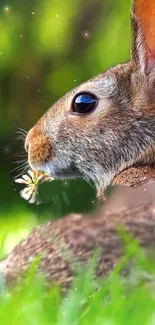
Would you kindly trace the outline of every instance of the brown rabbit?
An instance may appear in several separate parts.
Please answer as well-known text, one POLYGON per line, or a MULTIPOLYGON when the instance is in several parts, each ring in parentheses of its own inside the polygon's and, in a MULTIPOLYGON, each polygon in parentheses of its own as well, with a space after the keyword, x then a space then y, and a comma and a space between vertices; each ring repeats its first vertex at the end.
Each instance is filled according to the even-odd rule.
POLYGON ((17 246, 8 256, 5 260, 0 263, 0 268, 8 285, 19 281, 28 269, 35 257, 41 254, 41 259, 38 265, 38 270, 43 272, 49 283, 56 282, 60 284, 63 290, 67 289, 76 273, 78 266, 91 262, 93 257, 94 252, 98 247, 99 253, 96 274, 100 277, 107 274, 116 266, 124 252, 124 246, 117 231, 119 226, 124 227, 133 237, 138 239, 142 247, 149 249, 155 249, 155 181, 134 189, 128 188, 120 189, 116 191, 100 211, 94 215, 89 217, 75 214, 70 215, 60 220, 47 223, 47 224, 34 228, 30 235, 17 246))
MULTIPOLYGON (((118 183, 117 176, 130 167, 141 166, 149 166, 148 172, 154 173, 154 169, 155 139, 155 21, 154 13, 155 9, 155 4, 154 0, 135 0, 131 17, 133 36, 131 61, 127 63, 119 65, 93 78, 74 89, 68 93, 48 110, 45 114, 28 133, 25 144, 25 147, 28 152, 28 160, 31 167, 45 172, 56 179, 81 177, 95 184, 99 196, 102 196, 104 190, 111 182, 118 183)), ((127 183, 133 185, 132 179, 128 180, 124 173, 123 178, 119 177, 119 182, 123 183, 125 178, 127 183)))
MULTIPOLYGON (((155 21, 154 17, 155 5, 154 0, 135 0, 132 17, 133 39, 132 57, 130 62, 116 67, 94 78, 73 90, 52 107, 28 133, 25 145, 29 156, 29 163, 32 168, 43 170, 55 178, 82 177, 95 183, 99 194, 112 182, 116 184, 122 184, 134 186, 141 185, 149 180, 155 179, 154 157, 155 145, 155 94, 154 90, 155 82, 155 21)), ((43 269, 49 281, 58 281, 64 288, 68 286, 75 272, 74 263, 89 261, 95 248, 100 246, 101 252, 96 274, 100 276, 109 272, 118 261, 123 252, 121 242, 117 233, 117 226, 121 224, 135 237, 139 239, 142 246, 147 248, 155 246, 155 203, 154 190, 155 182, 136 189, 127 189, 120 192, 108 202, 99 214, 88 218, 80 215, 71 215, 61 220, 49 223, 34 229, 30 235, 15 248, 12 252, 1 264, 1 269, 7 282, 13 281, 26 271, 34 257, 42 252, 42 258, 39 265, 39 269, 43 269)))

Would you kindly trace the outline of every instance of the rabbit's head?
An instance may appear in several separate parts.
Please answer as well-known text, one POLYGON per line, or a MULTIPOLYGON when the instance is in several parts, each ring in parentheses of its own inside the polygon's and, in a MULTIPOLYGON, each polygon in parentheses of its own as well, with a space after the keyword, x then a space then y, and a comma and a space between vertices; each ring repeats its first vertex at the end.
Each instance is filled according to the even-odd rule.
POLYGON ((71 178, 82 177, 87 180, 94 183, 99 191, 109 185, 115 176, 128 167, 138 164, 148 164, 154 162, 155 142, 155 26, 155 4, 154 0, 136 0, 134 4, 132 18, 133 39, 132 54, 131 60, 129 63, 118 65, 104 73, 100 74, 69 92, 48 110, 45 114, 28 133, 25 144, 25 147, 28 152, 28 159, 30 166, 34 169, 38 169, 43 171, 55 178, 71 178))

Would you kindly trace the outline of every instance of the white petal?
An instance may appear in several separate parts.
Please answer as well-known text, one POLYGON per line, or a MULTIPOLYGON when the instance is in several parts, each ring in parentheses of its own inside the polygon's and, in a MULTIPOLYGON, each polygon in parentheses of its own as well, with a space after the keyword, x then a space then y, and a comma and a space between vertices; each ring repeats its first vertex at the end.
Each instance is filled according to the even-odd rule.
POLYGON ((32 195, 29 201, 30 204, 34 204, 36 202, 37 198, 37 193, 35 190, 32 194, 32 195))
POLYGON ((44 202, 39 198, 38 198, 36 202, 36 205, 39 205, 44 202))
POLYGON ((25 182, 25 180, 21 178, 17 178, 19 179, 15 179, 15 181, 16 183, 27 184, 27 182, 25 182))
POLYGON ((29 200, 33 192, 33 190, 31 188, 27 187, 26 188, 21 191, 20 190, 20 195, 23 199, 28 200, 29 200))
POLYGON ((49 177, 49 181, 53 181, 55 179, 53 177, 49 177))
POLYGON ((40 172, 36 170, 33 170, 33 179, 35 183, 37 179, 40 175, 40 172))
POLYGON ((45 174, 40 174, 42 175, 38 176, 37 181, 39 181, 46 176, 43 175, 45 174))
POLYGON ((53 180, 54 179, 50 177, 46 174, 44 174, 38 177, 38 182, 42 183, 46 182, 49 182, 53 180))
POLYGON ((50 182, 54 180, 54 178, 46 177, 46 178, 42 180, 42 183, 46 182, 50 182))
POLYGON ((37 182, 41 182, 39 183, 43 182, 46 178, 47 180, 47 175, 45 174, 43 174, 39 176, 37 180, 37 182))
POLYGON ((33 171, 32 170, 28 170, 28 173, 33 180, 33 171))
POLYGON ((31 182, 31 178, 27 175, 23 175, 22 178, 28 182, 31 182))

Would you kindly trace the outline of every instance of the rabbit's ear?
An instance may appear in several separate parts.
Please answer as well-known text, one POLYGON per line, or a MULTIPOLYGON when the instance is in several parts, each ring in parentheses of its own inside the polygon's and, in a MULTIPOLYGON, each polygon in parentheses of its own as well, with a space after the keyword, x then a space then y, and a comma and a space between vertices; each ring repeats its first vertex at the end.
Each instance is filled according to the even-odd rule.
POLYGON ((155 0, 134 0, 133 3, 132 24, 133 30, 133 54, 132 52, 134 62, 138 68, 147 74, 149 74, 151 71, 155 63, 155 0))

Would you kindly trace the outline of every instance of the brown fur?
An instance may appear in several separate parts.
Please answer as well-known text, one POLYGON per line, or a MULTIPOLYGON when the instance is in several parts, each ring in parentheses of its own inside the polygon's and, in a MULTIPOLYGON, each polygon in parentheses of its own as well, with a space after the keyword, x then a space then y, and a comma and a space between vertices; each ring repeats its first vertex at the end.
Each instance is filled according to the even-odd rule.
MULTIPOLYGON (((103 199, 104 190, 110 183, 128 185, 134 187, 155 179, 155 170, 154 166, 155 156, 155 69, 154 47, 155 21, 152 17, 155 9, 155 1, 147 0, 147 16, 144 12, 146 2, 142 0, 134 0, 135 4, 132 19, 133 36, 132 57, 129 63, 116 66, 108 71, 93 78, 71 91, 49 109, 36 125, 29 131, 26 141, 26 148, 28 149, 29 163, 32 168, 41 169, 56 178, 82 177, 95 183, 99 195, 103 199), (85 115, 74 114, 72 103, 76 94, 87 91, 94 94, 98 99, 98 105, 92 113, 85 115)), ((33 258, 40 253, 43 253, 43 257, 39 265, 39 269, 43 269, 49 282, 58 281, 65 289, 69 284, 75 272, 74 264, 81 262, 85 263, 89 261, 96 247, 101 247, 101 253, 96 273, 100 276, 108 273, 118 261, 123 252, 123 247, 117 232, 117 227, 122 224, 134 237, 138 238, 142 246, 147 248, 155 246, 155 208, 154 189, 146 184, 145 187, 140 187, 140 191, 132 189, 127 193, 123 190, 100 214, 89 218, 78 215, 71 215, 59 221, 52 222, 34 229, 30 235, 14 249, 10 255, 0 264, 6 280, 9 282, 19 278, 28 268, 33 258), (147 200, 145 201, 145 192, 147 200)))
POLYGON ((151 180, 155 180, 155 170, 154 165, 152 166, 146 166, 132 167, 127 169, 122 172, 117 176, 114 178, 113 183, 115 185, 119 185, 136 187, 144 184, 151 180))
MULTIPOLYGON (((35 169, 40 169, 55 178, 72 178, 81 177, 94 183, 98 191, 98 195, 103 197, 104 189, 113 181, 120 179, 120 173, 130 167, 134 167, 138 165, 150 165, 154 162, 155 150, 155 71, 153 57, 155 24, 152 18, 155 7, 154 1, 148 1, 146 18, 144 12, 146 6, 144 1, 135 0, 132 18, 133 41, 131 61, 125 64, 121 64, 87 81, 83 84, 72 90, 50 108, 34 127, 29 131, 26 141, 26 147, 29 143, 28 158, 30 166, 35 169), (98 99, 96 109, 89 114, 78 115, 74 113, 72 104, 75 95, 86 92, 94 94, 98 99), (151 21, 148 13, 148 11, 151 16, 151 21), (42 139, 38 141, 38 137, 42 139)), ((127 184, 134 183, 134 180, 127 181, 127 184)))
POLYGON ((35 257, 41 254, 41 259, 39 263, 38 270, 43 271, 49 283, 57 282, 65 289, 67 289, 76 273, 78 265, 84 265, 91 260, 96 249, 100 248, 100 256, 96 272, 97 276, 102 276, 107 274, 116 266, 124 252, 124 246, 118 233, 118 228, 123 226, 133 237, 138 239, 142 247, 151 248, 155 248, 155 201, 154 197, 155 183, 150 183, 146 188, 142 187, 136 190, 128 189, 117 190, 113 197, 96 215, 91 217, 73 214, 66 217, 61 220, 50 222, 44 225, 34 228, 30 235, 18 245, 0 265, 4 276, 8 284, 18 281, 21 277, 28 269, 35 257))

